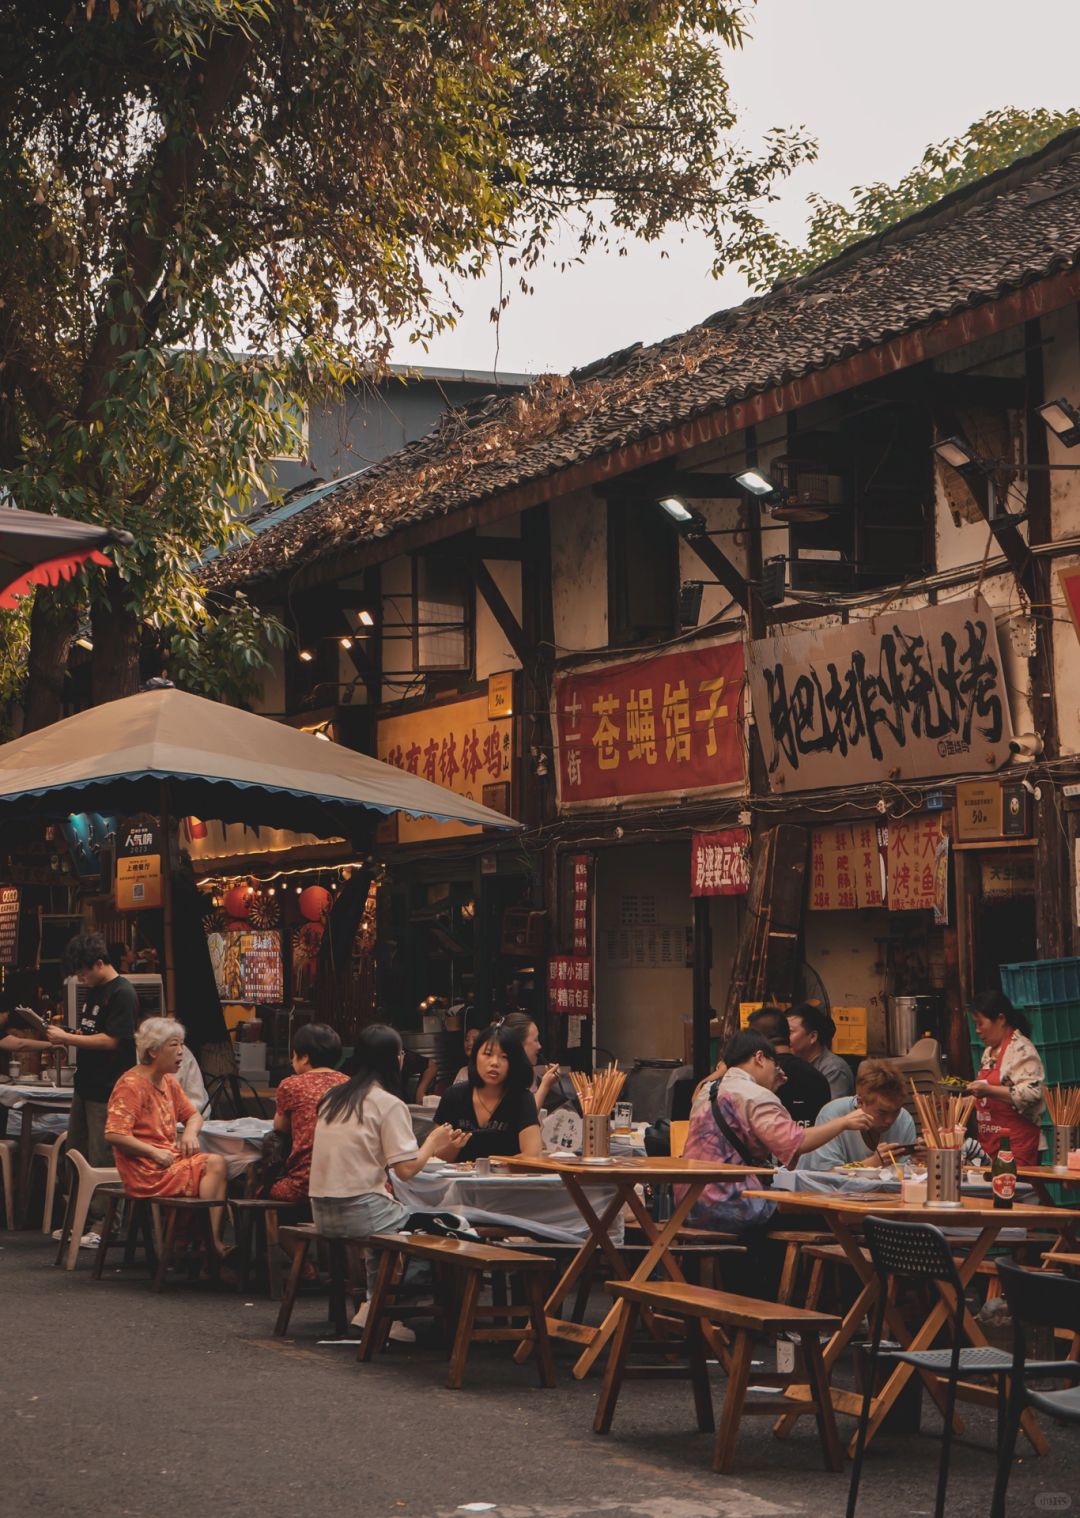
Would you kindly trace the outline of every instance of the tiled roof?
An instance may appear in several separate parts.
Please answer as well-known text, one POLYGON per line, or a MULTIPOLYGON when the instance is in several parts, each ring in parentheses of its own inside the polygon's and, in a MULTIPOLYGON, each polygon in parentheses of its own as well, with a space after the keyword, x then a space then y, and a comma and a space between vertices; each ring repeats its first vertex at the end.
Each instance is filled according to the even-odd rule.
POLYGON ((1039 153, 958 192, 793 282, 713 316, 691 330, 647 347, 638 344, 571 375, 540 378, 524 392, 489 398, 466 410, 447 412, 428 436, 385 459, 306 510, 217 559, 204 573, 209 583, 222 586, 255 582, 474 504, 828 366, 854 353, 1073 266, 1080 262, 1080 131, 1062 135, 1039 153))

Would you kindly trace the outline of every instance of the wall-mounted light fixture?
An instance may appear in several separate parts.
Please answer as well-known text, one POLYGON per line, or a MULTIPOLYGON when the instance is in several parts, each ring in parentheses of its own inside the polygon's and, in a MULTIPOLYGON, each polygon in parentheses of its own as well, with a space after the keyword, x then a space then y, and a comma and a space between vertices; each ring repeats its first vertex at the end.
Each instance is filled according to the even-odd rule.
POLYGON ((366 609, 362 609, 358 614, 358 619, 362 625, 369 628, 375 626, 375 618, 372 612, 366 609))
POLYGON ((673 520, 681 524, 691 523, 694 519, 695 514, 680 497, 672 495, 660 498, 658 504, 673 520))
POLYGON ((1080 411, 1063 398, 1046 402, 1036 409, 1046 425, 1064 446, 1071 448, 1080 443, 1080 411))
POLYGON ((758 468, 750 467, 734 475, 734 479, 739 486, 750 494, 761 497, 773 494, 776 488, 774 482, 758 468))
POLYGON ((301 662, 308 663, 313 662, 315 657, 314 652, 309 648, 303 647, 298 650, 298 657, 301 662))

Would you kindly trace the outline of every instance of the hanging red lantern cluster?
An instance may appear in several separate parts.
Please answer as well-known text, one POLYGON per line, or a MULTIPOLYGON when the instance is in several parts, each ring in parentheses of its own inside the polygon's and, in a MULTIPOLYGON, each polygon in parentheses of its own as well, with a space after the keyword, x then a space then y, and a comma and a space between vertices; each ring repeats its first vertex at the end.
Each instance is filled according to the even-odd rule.
POLYGON ((250 914, 251 896, 251 889, 246 886, 237 885, 230 888, 225 894, 223 900, 223 906, 227 917, 237 920, 246 920, 250 914))

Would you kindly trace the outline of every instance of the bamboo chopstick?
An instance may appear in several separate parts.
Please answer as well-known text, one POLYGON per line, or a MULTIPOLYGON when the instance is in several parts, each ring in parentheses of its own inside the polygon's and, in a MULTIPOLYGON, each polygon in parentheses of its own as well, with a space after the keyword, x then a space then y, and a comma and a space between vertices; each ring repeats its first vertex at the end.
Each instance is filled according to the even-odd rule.
POLYGON ((1045 1087, 1044 1095, 1051 1121, 1055 1126, 1075 1127, 1080 1121, 1080 1087, 1058 1087, 1045 1087))
POLYGON ((580 1103, 583 1116, 608 1116, 620 1095, 626 1079, 626 1073, 613 1066, 590 1077, 579 1072, 571 1072, 571 1080, 580 1103))

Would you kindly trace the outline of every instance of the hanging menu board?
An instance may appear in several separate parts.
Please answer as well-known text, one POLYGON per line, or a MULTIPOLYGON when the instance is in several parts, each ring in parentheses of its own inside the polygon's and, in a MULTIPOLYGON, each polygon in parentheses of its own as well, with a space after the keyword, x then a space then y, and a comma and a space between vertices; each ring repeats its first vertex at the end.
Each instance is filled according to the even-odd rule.
POLYGON ((19 888, 15 886, 1 886, 0 891, 0 966, 10 967, 15 965, 17 961, 20 897, 19 888))

